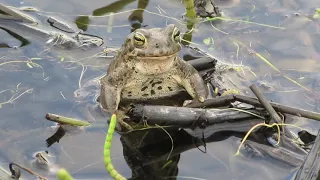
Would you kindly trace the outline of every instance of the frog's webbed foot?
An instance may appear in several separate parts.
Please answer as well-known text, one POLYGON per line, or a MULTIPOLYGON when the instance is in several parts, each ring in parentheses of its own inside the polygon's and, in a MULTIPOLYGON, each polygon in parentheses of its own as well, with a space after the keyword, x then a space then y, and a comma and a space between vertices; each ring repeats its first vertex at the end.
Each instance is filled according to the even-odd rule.
POLYGON ((117 110, 115 113, 117 117, 116 131, 117 130, 119 132, 124 132, 133 130, 133 129, 129 124, 124 121, 124 120, 129 118, 130 117, 126 115, 124 111, 120 110, 117 110))
POLYGON ((192 100, 185 100, 182 106, 185 107, 192 103, 194 101, 192 100))
POLYGON ((198 99, 190 100, 185 100, 182 106, 185 107, 193 103, 194 102, 201 102, 201 103, 205 101, 205 98, 203 97, 198 97, 198 99))

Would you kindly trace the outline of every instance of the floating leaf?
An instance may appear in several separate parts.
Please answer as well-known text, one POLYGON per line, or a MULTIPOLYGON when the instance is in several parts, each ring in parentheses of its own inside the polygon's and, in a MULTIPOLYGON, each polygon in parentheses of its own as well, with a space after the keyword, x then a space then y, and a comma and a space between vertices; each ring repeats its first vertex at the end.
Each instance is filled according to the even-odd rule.
POLYGON ((210 37, 203 40, 203 42, 204 44, 209 45, 211 41, 211 38, 210 37))
POLYGON ((320 13, 320 8, 316 8, 316 12, 319 13, 320 13))
POLYGON ((29 68, 33 68, 33 66, 28 62, 26 63, 29 68))
POLYGON ((320 13, 316 13, 313 15, 313 19, 319 19, 320 17, 320 13))
POLYGON ((62 57, 60 59, 61 62, 65 60, 64 59, 66 58, 62 57))

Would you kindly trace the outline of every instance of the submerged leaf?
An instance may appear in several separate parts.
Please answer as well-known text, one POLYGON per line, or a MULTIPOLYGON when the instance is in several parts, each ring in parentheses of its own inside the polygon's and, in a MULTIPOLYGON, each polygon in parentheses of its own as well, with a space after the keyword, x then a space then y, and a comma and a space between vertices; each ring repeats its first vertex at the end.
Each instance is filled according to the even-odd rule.
POLYGON ((207 39, 206 37, 203 41, 204 44, 209 45, 211 41, 211 38, 209 36, 207 39))

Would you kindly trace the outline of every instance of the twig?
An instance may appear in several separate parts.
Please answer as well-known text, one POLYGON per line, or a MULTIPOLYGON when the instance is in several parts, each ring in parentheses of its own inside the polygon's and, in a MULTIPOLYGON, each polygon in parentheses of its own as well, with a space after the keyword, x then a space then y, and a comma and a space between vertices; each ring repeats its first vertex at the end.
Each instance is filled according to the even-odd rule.
MULTIPOLYGON (((263 107, 263 105, 255 98, 247 96, 241 95, 237 95, 231 94, 233 95, 229 95, 217 97, 213 99, 209 99, 202 103, 198 102, 193 103, 188 105, 187 107, 197 108, 204 107, 217 107, 222 105, 219 103, 223 103, 223 105, 227 105, 233 102, 238 101, 240 102, 249 104, 256 107, 263 107)), ((289 114, 296 116, 312 119, 319 121, 320 121, 320 113, 318 113, 288 106, 272 102, 269 102, 274 109, 279 112, 289 114)))
MULTIPOLYGON (((48 180, 48 179, 42 176, 41 176, 38 174, 27 168, 23 167, 18 164, 14 163, 10 163, 9 166, 10 172, 11 170, 12 175, 16 177, 16 176, 20 176, 20 174, 15 174, 17 173, 13 166, 15 166, 19 167, 19 168, 24 170, 33 175, 37 177, 41 180, 48 180)), ((20 172, 21 171, 17 172, 20 173, 20 172)))
POLYGON ((207 70, 215 67, 217 62, 217 60, 213 58, 209 57, 201 57, 203 58, 199 58, 192 60, 186 61, 190 64, 198 71, 207 70))
POLYGON ((208 109, 194 108, 180 107, 148 105, 136 105, 129 111, 129 115, 133 120, 148 121, 148 124, 156 124, 162 126, 175 126, 185 128, 190 128, 199 127, 204 128, 209 125, 230 122, 235 121, 239 121, 256 117, 264 119, 264 117, 261 111, 255 110, 246 110, 238 111, 234 109, 208 109))
POLYGON ((51 121, 61 124, 66 124, 74 126, 88 126, 91 124, 88 122, 82 121, 77 119, 66 117, 54 114, 48 113, 46 115, 46 119, 50 121, 51 121))
POLYGON ((29 16, 25 14, 14 10, 9 8, 9 7, 4 5, 0 3, 0 11, 4 12, 6 14, 0 14, 0 19, 6 19, 19 21, 29 23, 35 23, 36 21, 32 18, 29 16))
MULTIPOLYGON (((250 86, 250 88, 252 91, 257 97, 259 101, 264 107, 270 115, 274 121, 278 124, 284 123, 283 122, 283 121, 278 114, 274 109, 269 102, 265 97, 263 94, 255 84, 254 84, 250 86)), ((282 128, 282 132, 287 136, 290 138, 294 139, 294 137, 290 130, 285 126, 283 127, 282 128)))
POLYGON ((252 91, 257 97, 259 101, 267 111, 275 122, 279 124, 283 122, 282 121, 279 115, 278 114, 271 105, 270 103, 265 97, 259 89, 255 84, 254 84, 250 86, 250 88, 252 91))

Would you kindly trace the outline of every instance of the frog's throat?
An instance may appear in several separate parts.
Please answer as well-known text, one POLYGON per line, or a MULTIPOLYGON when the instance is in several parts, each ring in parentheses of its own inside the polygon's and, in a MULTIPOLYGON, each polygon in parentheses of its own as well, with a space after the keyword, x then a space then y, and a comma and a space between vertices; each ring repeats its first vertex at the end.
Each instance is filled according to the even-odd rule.
POLYGON ((159 57, 162 59, 150 57, 146 57, 140 58, 142 57, 136 57, 135 64, 136 70, 143 74, 157 74, 166 72, 170 70, 175 63, 175 60, 176 62, 178 54, 164 57, 159 57))

